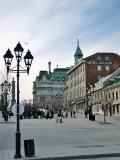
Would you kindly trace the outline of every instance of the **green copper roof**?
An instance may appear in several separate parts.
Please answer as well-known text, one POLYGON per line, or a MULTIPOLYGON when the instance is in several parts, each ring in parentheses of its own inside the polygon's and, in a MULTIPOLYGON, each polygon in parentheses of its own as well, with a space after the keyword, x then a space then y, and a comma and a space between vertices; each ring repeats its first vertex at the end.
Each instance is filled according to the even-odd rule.
POLYGON ((77 38, 77 46, 74 56, 75 57, 79 58, 83 57, 82 51, 81 50, 79 46, 79 40, 77 38))
MULTIPOLYGON (((54 81, 59 82, 57 81, 61 82, 65 82, 66 78, 66 73, 71 69, 68 67, 66 68, 55 68, 51 74, 50 74, 46 71, 41 71, 39 72, 39 76, 36 76, 36 81, 39 81, 43 79, 43 76, 47 77, 46 78, 46 80, 52 81, 56 82, 54 81)), ((35 82, 34 85, 35 87, 35 82)))
POLYGON ((66 79, 66 74, 69 70, 69 68, 55 68, 53 71, 52 75, 51 80, 54 81, 64 82, 66 79))

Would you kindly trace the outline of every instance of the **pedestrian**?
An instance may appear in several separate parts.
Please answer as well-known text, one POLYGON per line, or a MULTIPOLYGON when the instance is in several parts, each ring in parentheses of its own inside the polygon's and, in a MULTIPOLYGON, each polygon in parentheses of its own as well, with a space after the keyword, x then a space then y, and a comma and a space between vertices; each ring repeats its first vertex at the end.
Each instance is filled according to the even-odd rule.
POLYGON ((59 110, 57 114, 56 124, 57 122, 62 123, 62 119, 63 115, 61 110, 59 110))
POLYGON ((51 114, 50 118, 53 118, 54 117, 54 113, 53 109, 49 112, 51 112, 51 114))
POLYGON ((72 110, 71 112, 71 119, 72 117, 72 110))
POLYGON ((7 122, 8 120, 8 111, 6 111, 4 120, 7 122))
POLYGON ((66 110, 65 117, 66 119, 68 116, 68 112, 66 110))
POLYGON ((84 114, 85 114, 85 118, 88 118, 87 114, 88 116, 88 112, 86 108, 84 114))
POLYGON ((76 113, 74 109, 73 113, 73 117, 76 118, 76 113))
POLYGON ((47 119, 49 118, 49 113, 50 115, 49 110, 47 110, 46 120, 47 119))

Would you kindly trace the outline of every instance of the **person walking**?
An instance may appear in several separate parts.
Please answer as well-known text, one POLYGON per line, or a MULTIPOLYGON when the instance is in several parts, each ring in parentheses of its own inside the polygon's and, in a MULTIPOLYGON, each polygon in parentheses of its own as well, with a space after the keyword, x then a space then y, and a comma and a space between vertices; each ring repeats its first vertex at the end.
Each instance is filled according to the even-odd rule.
POLYGON ((70 112, 71 115, 71 119, 73 117, 72 110, 71 113, 70 112))
POLYGON ((76 118, 76 113, 74 109, 73 114, 73 118, 76 118))
POLYGON ((88 118, 87 114, 88 116, 88 110, 86 108, 84 114, 85 114, 85 118, 88 118))

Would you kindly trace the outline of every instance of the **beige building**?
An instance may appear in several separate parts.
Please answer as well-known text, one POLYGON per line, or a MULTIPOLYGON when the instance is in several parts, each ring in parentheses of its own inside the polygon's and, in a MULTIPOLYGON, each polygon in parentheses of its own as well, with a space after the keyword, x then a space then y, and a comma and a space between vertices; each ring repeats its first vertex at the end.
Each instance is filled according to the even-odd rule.
POLYGON ((81 60, 81 61, 78 65, 74 66, 71 70, 67 72, 67 77, 66 88, 64 88, 64 93, 67 100, 69 106, 71 110, 78 110, 79 108, 79 103, 81 103, 81 109, 83 109, 85 104, 84 105, 85 100, 86 90, 85 91, 86 86, 84 85, 86 85, 85 74, 85 67, 84 60, 81 60))
POLYGON ((120 116, 120 68, 118 69, 112 74, 102 79, 97 83, 96 82, 96 87, 94 91, 92 92, 91 93, 90 99, 92 99, 88 102, 92 104, 92 109, 93 113, 98 113, 103 114, 103 107, 105 107, 105 109, 108 115, 113 116, 111 115, 120 116))
POLYGON ((79 108, 83 109, 85 105, 86 86, 84 85, 86 85, 85 72, 85 65, 82 52, 80 49, 79 45, 79 41, 77 41, 77 46, 74 56, 74 65, 67 73, 67 77, 66 86, 64 88, 64 94, 65 104, 69 110, 79 110, 79 108))

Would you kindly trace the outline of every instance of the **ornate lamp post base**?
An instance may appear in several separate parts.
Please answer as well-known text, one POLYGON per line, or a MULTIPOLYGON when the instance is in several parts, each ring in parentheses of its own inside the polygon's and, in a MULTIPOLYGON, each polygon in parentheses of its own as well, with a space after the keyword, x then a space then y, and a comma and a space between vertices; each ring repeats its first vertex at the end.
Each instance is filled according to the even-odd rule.
POLYGON ((21 154, 16 154, 14 157, 15 159, 20 158, 22 158, 21 154))
POLYGON ((16 132, 16 153, 14 157, 15 158, 21 158, 21 156, 22 158, 20 149, 21 147, 21 133, 17 131, 16 132))

